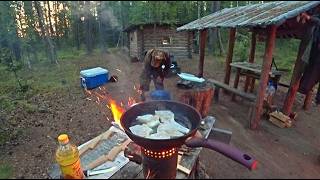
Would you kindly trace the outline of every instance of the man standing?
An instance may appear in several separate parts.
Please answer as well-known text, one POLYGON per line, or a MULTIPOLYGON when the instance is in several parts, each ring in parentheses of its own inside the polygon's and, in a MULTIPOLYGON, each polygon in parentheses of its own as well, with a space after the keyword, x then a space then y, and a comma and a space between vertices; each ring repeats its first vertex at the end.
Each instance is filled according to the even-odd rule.
POLYGON ((160 50, 155 49, 151 49, 146 52, 144 59, 144 68, 140 76, 140 80, 141 100, 145 102, 145 92, 150 90, 149 89, 151 79, 154 83, 155 89, 158 90, 163 90, 164 88, 163 80, 168 73, 170 69, 171 63, 170 57, 168 53, 160 50))

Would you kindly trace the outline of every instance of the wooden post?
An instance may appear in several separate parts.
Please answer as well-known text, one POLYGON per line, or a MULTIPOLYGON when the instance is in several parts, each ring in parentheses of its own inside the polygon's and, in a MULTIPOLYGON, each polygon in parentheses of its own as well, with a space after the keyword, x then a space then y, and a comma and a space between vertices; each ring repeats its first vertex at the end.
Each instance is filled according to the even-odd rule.
POLYGON ((283 110, 282 110, 284 114, 289 115, 291 112, 296 96, 300 83, 300 79, 301 79, 304 67, 304 63, 301 57, 302 57, 305 49, 308 43, 308 39, 307 38, 303 38, 300 43, 297 57, 294 68, 291 80, 289 89, 283 106, 283 110))
POLYGON ((255 78, 251 78, 250 87, 250 92, 253 93, 255 85, 255 78))
POLYGON ((226 59, 225 73, 225 77, 224 82, 225 84, 229 84, 230 79, 231 69, 230 63, 232 62, 233 55, 233 51, 235 42, 236 30, 236 28, 231 28, 229 34, 229 42, 228 42, 229 44, 228 51, 226 59))
MULTIPOLYGON (((234 82, 234 88, 237 89, 238 87, 239 82, 240 78, 240 73, 241 69, 239 68, 237 68, 237 71, 236 76, 234 82)), ((232 96, 232 101, 234 101, 236 96, 234 93, 232 96)))
MULTIPOLYGON (((249 59, 249 63, 253 63, 255 58, 256 41, 256 32, 253 30, 251 38, 251 43, 250 52, 249 59)), ((251 84, 251 86, 254 86, 254 79, 253 77, 250 83, 250 80, 251 78, 247 76, 246 78, 244 90, 246 93, 248 90, 249 84, 251 84)))
POLYGON ((256 129, 259 127, 261 115, 262 114, 263 106, 264 99, 270 71, 272 63, 272 57, 273 51, 275 44, 276 35, 277 27, 274 25, 272 25, 267 27, 268 32, 268 36, 267 38, 265 52, 263 62, 262 69, 259 86, 257 98, 255 104, 255 106, 253 110, 253 115, 250 124, 251 129, 256 129))
POLYGON ((309 110, 311 106, 312 102, 313 93, 313 89, 312 89, 306 94, 303 107, 304 110, 309 110))
POLYGON ((320 103, 320 82, 319 84, 316 96, 315 100, 317 105, 319 105, 320 103))
POLYGON ((203 67, 204 63, 205 49, 206 41, 207 33, 207 29, 205 29, 200 31, 200 47, 199 52, 200 50, 199 59, 199 63, 198 70, 199 72, 198 77, 203 77, 203 67))

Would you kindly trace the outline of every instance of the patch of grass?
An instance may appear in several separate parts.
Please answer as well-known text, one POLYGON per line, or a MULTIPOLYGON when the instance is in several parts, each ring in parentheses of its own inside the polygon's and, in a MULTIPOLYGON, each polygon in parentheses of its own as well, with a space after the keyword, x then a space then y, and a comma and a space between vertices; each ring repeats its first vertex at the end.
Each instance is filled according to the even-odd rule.
POLYGON ((74 48, 70 48, 58 52, 58 57, 59 65, 52 64, 45 58, 44 54, 39 53, 39 61, 32 65, 32 70, 25 67, 17 73, 19 77, 21 77, 23 84, 28 84, 28 90, 25 92, 20 91, 17 83, 14 77, 13 73, 6 71, 4 65, 0 65, 0 110, 10 111, 14 110, 16 106, 21 106, 29 112, 33 112, 37 110, 37 106, 28 103, 28 99, 32 97, 37 94, 53 92, 61 90, 66 90, 70 89, 70 87, 75 85, 79 79, 79 63, 83 61, 85 56, 85 50, 81 50, 79 51, 74 48))
POLYGON ((0 130, 0 145, 4 145, 9 139, 9 136, 7 132, 0 130))
POLYGON ((7 179, 11 178, 11 177, 13 173, 13 169, 11 165, 10 165, 4 164, 6 165, 0 165, 0 179, 7 179))
POLYGON ((81 49, 82 50, 78 50, 75 48, 68 48, 64 50, 58 52, 58 61, 63 61, 67 60, 76 59, 81 57, 85 55, 86 54, 85 50, 81 49))
POLYGON ((32 113, 37 111, 38 110, 38 106, 27 102, 26 100, 19 100, 18 99, 17 104, 27 111, 28 113, 32 113))
POLYGON ((15 105, 11 98, 10 98, 7 96, 0 96, 0 109, 10 111, 14 109, 15 107, 15 105))

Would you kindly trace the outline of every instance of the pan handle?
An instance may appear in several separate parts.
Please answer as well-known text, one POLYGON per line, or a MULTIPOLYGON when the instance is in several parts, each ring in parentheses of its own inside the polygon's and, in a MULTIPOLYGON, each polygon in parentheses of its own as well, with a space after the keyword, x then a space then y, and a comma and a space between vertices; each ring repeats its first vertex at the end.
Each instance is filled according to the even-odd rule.
POLYGON ((257 164, 257 160, 256 160, 252 157, 249 155, 242 152, 236 148, 224 143, 211 139, 207 139, 201 138, 193 137, 189 139, 184 143, 189 147, 193 148, 200 147, 204 147, 218 152, 241 164, 251 170, 252 170, 256 169, 257 164))

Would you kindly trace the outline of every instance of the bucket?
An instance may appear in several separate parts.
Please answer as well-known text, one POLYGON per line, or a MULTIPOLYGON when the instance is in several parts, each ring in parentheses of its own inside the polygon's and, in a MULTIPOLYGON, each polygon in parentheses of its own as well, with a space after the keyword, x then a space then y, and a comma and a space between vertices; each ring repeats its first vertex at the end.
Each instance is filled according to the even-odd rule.
POLYGON ((150 95, 151 99, 154 100, 171 100, 171 96, 169 92, 165 90, 155 90, 151 92, 150 95))

